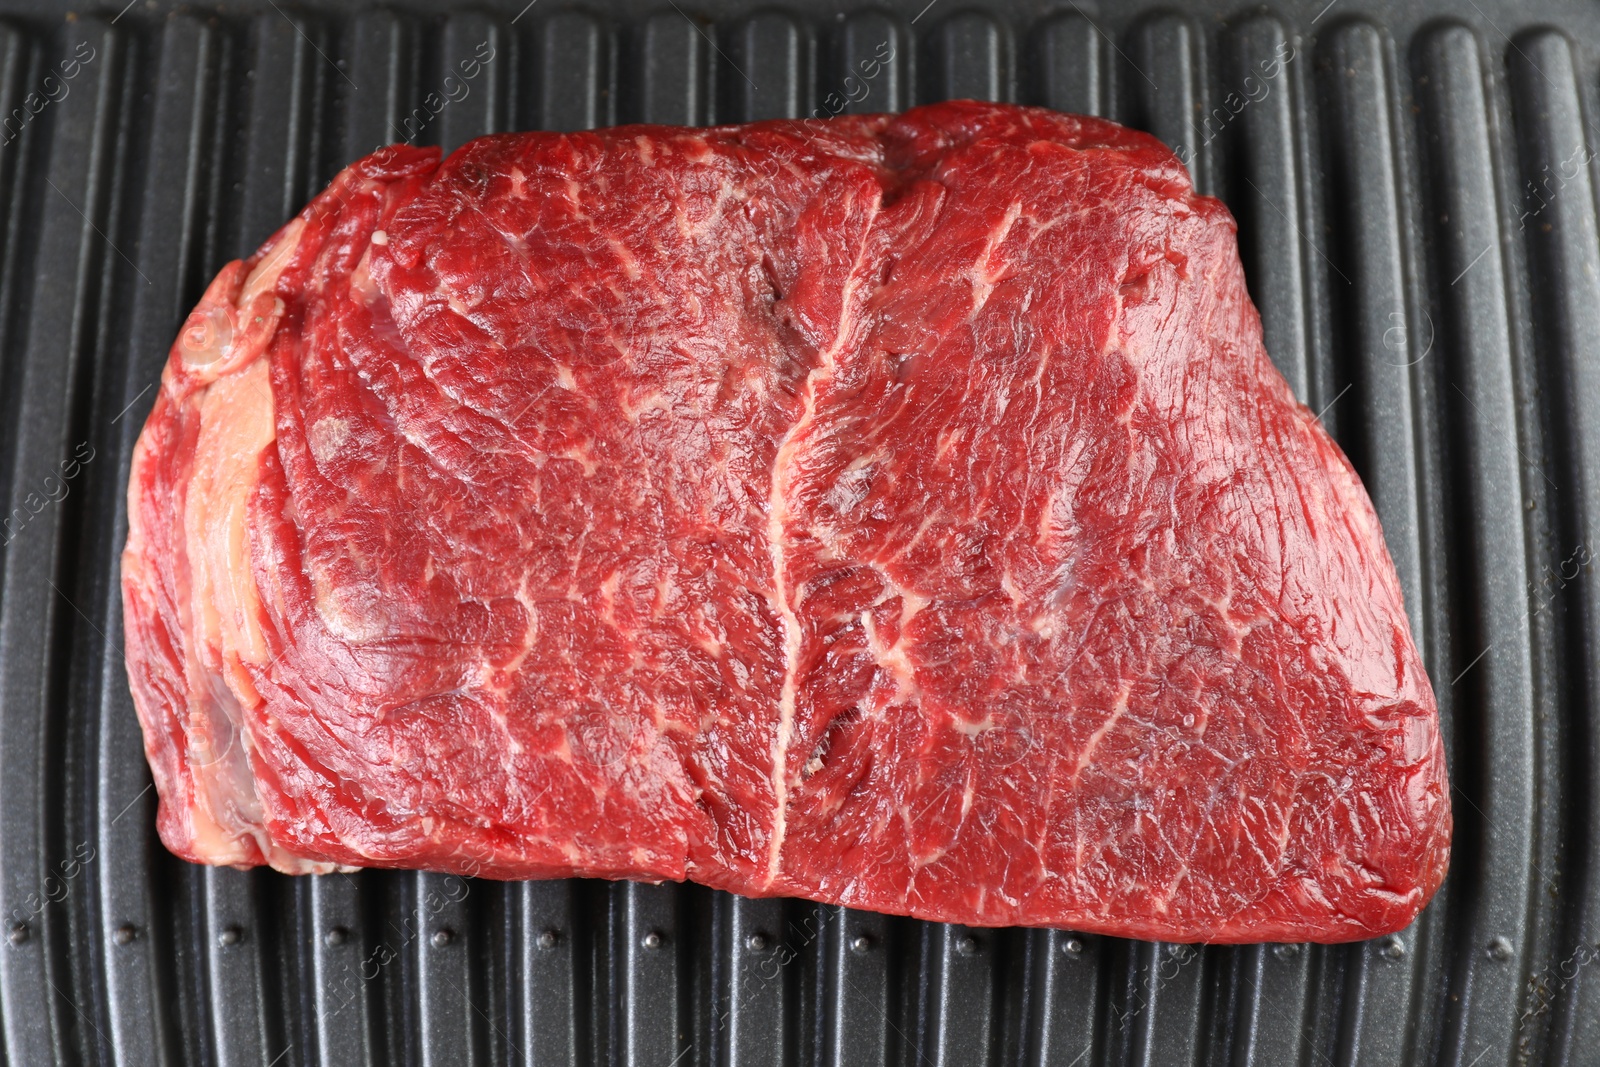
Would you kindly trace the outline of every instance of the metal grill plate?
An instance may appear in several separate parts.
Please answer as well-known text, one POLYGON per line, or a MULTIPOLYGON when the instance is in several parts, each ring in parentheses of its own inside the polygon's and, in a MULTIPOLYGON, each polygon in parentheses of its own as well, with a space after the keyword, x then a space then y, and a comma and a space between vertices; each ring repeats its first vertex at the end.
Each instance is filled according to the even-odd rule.
POLYGON ((1600 584, 1600 229, 1595 200, 1600 7, 1580 0, 1298 0, 1271 5, 922 0, 772 6, 735 0, 488 1, 461 8, 235 0, 212 9, 154 0, 67 15, 54 3, 0 0, 0 542, 0 952, 3 1063, 246 1065, 624 1065, 638 1067, 1073 1065, 1600 1064, 1600 584), (127 461, 171 337, 217 268, 255 247, 351 159, 392 139, 456 145, 482 131, 649 122, 695 123, 903 107, 952 95, 1008 99, 1115 117, 1178 145, 1201 187, 1231 206, 1272 358, 1355 460, 1376 502, 1441 703, 1455 789, 1457 838, 1449 883, 1413 928, 1379 944, 1194 949, 1042 931, 975 931, 782 901, 748 901, 689 887, 571 881, 505 885, 399 872, 298 879, 188 866, 163 851, 122 662, 117 575, 127 461))

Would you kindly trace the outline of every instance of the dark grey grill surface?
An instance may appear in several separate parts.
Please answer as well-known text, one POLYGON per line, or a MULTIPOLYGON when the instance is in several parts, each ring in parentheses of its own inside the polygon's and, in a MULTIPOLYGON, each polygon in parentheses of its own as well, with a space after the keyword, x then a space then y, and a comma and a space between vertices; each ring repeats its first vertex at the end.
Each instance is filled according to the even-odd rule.
POLYGON ((1269 7, 945 0, 771 7, 726 0, 489 1, 467 9, 239 0, 208 9, 146 1, 68 14, 57 4, 0 0, 0 567, 0 1020, 5 1064, 366 1065, 615 1065, 628 1067, 1138 1065, 1600 1064, 1600 499, 1600 243, 1594 153, 1600 146, 1600 6, 1589 0, 1297 0, 1269 7), (154 800, 124 676, 117 576, 127 461, 172 337, 209 279, 228 259, 249 253, 351 159, 394 139, 454 146, 483 131, 648 122, 697 123, 902 107, 955 95, 1015 100, 1110 116, 1161 135, 1232 209, 1272 358, 1352 456, 1376 502, 1441 703, 1458 826, 1449 882, 1416 925, 1393 940, 1344 946, 1172 947, 1047 931, 968 930, 780 901, 746 901, 692 887, 572 882, 505 884, 399 872, 304 878, 191 867, 168 856, 153 833, 154 800))

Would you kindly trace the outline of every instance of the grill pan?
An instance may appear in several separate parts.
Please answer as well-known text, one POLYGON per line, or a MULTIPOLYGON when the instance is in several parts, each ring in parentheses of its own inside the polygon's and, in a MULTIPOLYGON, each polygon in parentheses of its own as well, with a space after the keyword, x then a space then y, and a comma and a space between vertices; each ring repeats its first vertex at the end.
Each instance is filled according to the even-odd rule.
POLYGON ((1600 6, 1577 0, 1315 0, 1280 4, 923 0, 769 6, 736 0, 510 0, 463 7, 237 0, 210 8, 147 0, 69 14, 55 3, 0 0, 0 636, 0 1011, 4 1064, 703 1067, 1118 1065, 1600 1064, 1600 322, 1600 238, 1594 154, 1600 143, 1600 6), (1440 702, 1458 819, 1450 880, 1413 927, 1393 938, 1342 946, 1174 947, 1056 931, 972 930, 793 902, 744 900, 694 887, 575 881, 505 884, 393 871, 301 878, 189 866, 166 854, 153 833, 154 799, 124 676, 117 578, 128 457, 177 326, 221 264, 251 251, 350 160, 394 139, 455 146, 481 132, 649 121, 689 124, 903 107, 949 96, 1014 100, 1113 117, 1177 145, 1201 188, 1230 204, 1270 355, 1351 456, 1374 498, 1440 702))

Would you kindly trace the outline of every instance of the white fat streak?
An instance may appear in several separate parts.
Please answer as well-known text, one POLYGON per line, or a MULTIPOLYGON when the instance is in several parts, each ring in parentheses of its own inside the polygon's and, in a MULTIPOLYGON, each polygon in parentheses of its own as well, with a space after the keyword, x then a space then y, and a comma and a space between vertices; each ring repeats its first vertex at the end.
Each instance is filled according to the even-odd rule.
POLYGON ((973 290, 973 314, 980 312, 986 304, 996 283, 1001 277, 1000 272, 996 271, 992 262, 995 253, 1009 235, 1021 214, 1021 203, 1013 202, 997 227, 988 235, 982 252, 968 274, 973 290))
POLYGON ((304 218, 295 218, 283 228, 278 241, 258 263, 244 283, 237 305, 241 310, 248 308, 257 296, 272 289, 296 250, 305 226, 304 218))
MULTIPOLYGON (((870 611, 863 611, 859 617, 867 639, 869 652, 881 668, 889 672, 895 681, 897 702, 908 703, 918 697, 919 691, 915 676, 915 669, 905 649, 909 625, 918 613, 932 601, 902 589, 885 575, 882 580, 901 598, 901 613, 896 641, 892 645, 884 646, 870 611)), ((957 728, 962 729, 963 725, 958 722, 957 728)))
POLYGON ((371 248, 369 247, 362 255, 356 266, 352 271, 349 280, 349 284, 352 294, 361 300, 363 304, 370 306, 375 302, 378 295, 378 288, 370 274, 370 266, 371 248))
POLYGON ((264 666, 269 654, 260 626, 261 603, 250 558, 248 504, 255 487, 259 454, 275 440, 273 406, 265 360, 256 359, 243 370, 218 379, 192 399, 200 426, 183 512, 185 553, 190 567, 190 637, 195 644, 188 670, 189 765, 195 786, 194 802, 188 813, 192 847, 208 861, 219 864, 244 862, 248 837, 270 858, 275 855, 273 842, 261 825, 261 804, 249 766, 247 726, 240 720, 239 706, 256 707, 262 702, 244 665, 264 666), (226 747, 219 753, 213 748, 226 719, 226 747))
POLYGON ((1129 686, 1125 684, 1120 687, 1112 712, 1107 718, 1091 735, 1082 751, 1078 756, 1071 780, 1075 786, 1083 772, 1090 764, 1099 745, 1103 739, 1115 726, 1128 710, 1129 686))
POLYGON ((787 775, 786 765, 794 718, 798 665, 802 642, 802 632, 797 615, 790 601, 786 575, 786 557, 783 530, 789 512, 783 495, 786 486, 785 467, 795 449, 799 433, 813 420, 815 404, 815 379, 821 367, 809 373, 804 388, 804 408, 801 418, 786 432, 775 455, 769 491, 768 544, 772 568, 774 594, 784 627, 785 670, 779 705, 779 723, 773 749, 772 787, 774 792, 775 812, 768 862, 767 885, 777 879, 781 866, 781 850, 786 829, 787 775))
MULTIPOLYGON (((781 870, 781 852, 786 830, 787 782, 787 754, 792 739, 799 660, 803 637, 798 617, 790 600, 786 574, 786 554, 783 531, 788 512, 785 496, 788 465, 801 435, 814 419, 817 383, 833 375, 838 354, 852 334, 854 323, 852 300, 871 229, 871 219, 862 231, 863 237, 842 294, 840 324, 832 345, 820 354, 818 365, 808 373, 802 390, 803 408, 800 418, 786 431, 775 453, 769 489, 768 514, 768 546, 773 572, 773 591, 785 633, 785 675, 780 695, 778 731, 774 742, 771 780, 774 793, 775 812, 768 860, 767 885, 773 884, 781 870)), ((874 201, 870 206, 874 219, 882 201, 874 201)))

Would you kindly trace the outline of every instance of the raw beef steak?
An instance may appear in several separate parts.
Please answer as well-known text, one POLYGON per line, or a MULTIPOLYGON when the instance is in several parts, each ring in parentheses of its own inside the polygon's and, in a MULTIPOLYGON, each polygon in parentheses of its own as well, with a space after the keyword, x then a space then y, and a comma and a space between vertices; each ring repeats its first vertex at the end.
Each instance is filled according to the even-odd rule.
POLYGON ((307 872, 339 865, 425 868, 506 877, 686 878, 747 895, 783 894, 968 924, 1038 924, 1176 941, 1352 940, 1409 923, 1444 876, 1451 820, 1436 711, 1372 506, 1344 457, 1267 360, 1227 214, 1153 138, 1101 121, 1012 106, 952 102, 890 116, 693 129, 654 127, 486 137, 452 154, 395 146, 353 165, 250 260, 224 268, 180 333, 133 462, 123 581, 129 670, 170 849, 191 860, 307 872))

